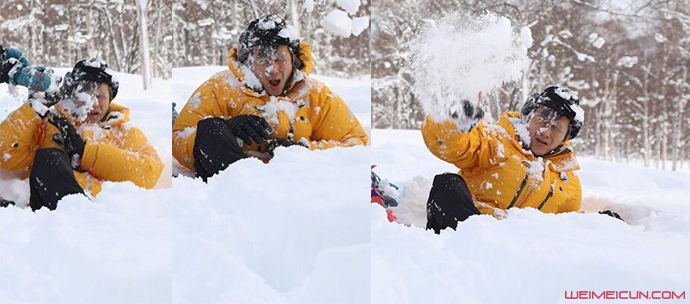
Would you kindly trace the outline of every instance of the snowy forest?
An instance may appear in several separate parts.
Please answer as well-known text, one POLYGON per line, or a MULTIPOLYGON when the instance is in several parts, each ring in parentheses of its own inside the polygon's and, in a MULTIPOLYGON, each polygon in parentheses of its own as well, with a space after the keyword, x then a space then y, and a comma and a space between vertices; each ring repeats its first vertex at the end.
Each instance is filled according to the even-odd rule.
POLYGON ((422 108, 412 91, 414 78, 408 62, 416 50, 411 48, 410 41, 417 37, 424 25, 453 12, 480 14, 491 12, 508 17, 514 24, 530 27, 534 42, 529 51, 530 63, 525 66, 521 81, 504 85, 497 92, 483 99, 484 106, 495 119, 501 112, 518 109, 530 93, 540 91, 550 84, 566 85, 579 92, 586 114, 585 125, 580 136, 573 143, 579 153, 613 161, 640 161, 646 166, 677 170, 690 156, 688 146, 690 123, 687 113, 690 96, 690 81, 688 73, 690 64, 690 0, 666 1, 660 0, 638 1, 575 0, 563 1, 483 1, 463 0, 441 1, 415 1, 404 0, 375 2, 372 11, 371 45, 372 59, 372 119, 375 128, 418 129, 423 120, 422 108))
POLYGON ((242 31, 246 29, 249 21, 270 13, 283 17, 286 21, 296 27, 302 38, 311 44, 316 63, 315 73, 324 75, 344 77, 363 76, 369 77, 370 71, 369 34, 368 28, 369 6, 368 0, 316 0, 194 0, 190 1, 169 1, 173 8, 171 62, 173 67, 201 65, 226 65, 228 50, 237 40, 242 31), (328 14, 340 13, 337 17, 366 21, 366 28, 353 29, 339 34, 324 28, 321 23, 328 14))
POLYGON ((49 66, 70 67, 78 60, 88 56, 104 58, 116 71, 141 75, 142 63, 140 33, 140 24, 146 23, 148 38, 148 52, 153 77, 169 78, 173 67, 200 65, 226 65, 228 49, 236 42, 240 34, 251 20, 270 13, 278 14, 297 26, 303 38, 312 44, 317 65, 314 72, 327 75, 346 77, 369 75, 369 34, 368 27, 369 5, 367 1, 291 0, 278 1, 270 0, 189 0, 185 1, 165 0, 136 1, 132 0, 7 0, 0 3, 0 45, 21 47, 32 61, 49 66), (339 18, 366 21, 366 31, 361 27, 357 33, 354 28, 347 35, 327 30, 321 24, 323 19, 334 11, 339 18), (146 3, 146 14, 143 22, 138 18, 140 11, 138 3, 146 3))
MULTIPOLYGON (((33 63, 54 67, 72 67, 76 61, 88 57, 99 57, 105 60, 114 70, 125 73, 140 74, 142 67, 140 36, 141 31, 139 14, 140 10, 135 0, 123 1, 88 0, 78 1, 52 0, 5 0, 0 5, 0 44, 6 46, 16 46, 23 50, 33 63)), ((170 4, 160 0, 149 0, 144 20, 148 35, 148 52, 151 61, 150 66, 153 77, 166 78, 170 76, 171 65, 169 60, 172 30, 169 26, 172 12, 170 4)))

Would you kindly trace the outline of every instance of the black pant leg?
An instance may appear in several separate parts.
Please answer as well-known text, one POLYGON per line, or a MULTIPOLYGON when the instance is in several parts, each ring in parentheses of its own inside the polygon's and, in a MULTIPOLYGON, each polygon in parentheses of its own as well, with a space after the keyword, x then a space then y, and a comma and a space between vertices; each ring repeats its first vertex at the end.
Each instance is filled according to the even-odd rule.
POLYGON ((34 159, 30 175, 30 205, 33 211, 45 206, 51 210, 55 210, 57 206, 57 202, 63 197, 70 194, 83 193, 83 190, 76 180, 71 166, 71 162, 66 153, 59 149, 54 148, 37 149, 34 159))
POLYGON ((233 135, 223 119, 219 118, 208 118, 198 121, 196 137, 193 150, 194 162, 197 177, 201 177, 206 182, 208 178, 227 168, 231 164, 239 160, 247 157, 237 142, 237 138, 233 135))
POLYGON ((440 231, 448 227, 456 229, 458 221, 463 221, 472 215, 481 214, 473 202, 470 192, 463 178, 459 174, 447 173, 435 176, 427 203, 427 224, 426 229, 433 229, 436 234, 440 234, 440 231))

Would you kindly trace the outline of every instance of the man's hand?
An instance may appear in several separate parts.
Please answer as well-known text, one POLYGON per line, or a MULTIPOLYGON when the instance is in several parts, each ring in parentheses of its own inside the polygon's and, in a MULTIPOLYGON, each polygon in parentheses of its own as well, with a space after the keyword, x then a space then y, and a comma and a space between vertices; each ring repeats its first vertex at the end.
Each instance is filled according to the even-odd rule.
POLYGON ((623 220, 618 213, 614 212, 610 210, 603 210, 605 211, 600 211, 597 213, 607 215, 609 216, 617 219, 623 221, 623 220))
POLYGON ((266 148, 266 152, 270 154, 271 157, 275 156, 274 155, 274 150, 279 147, 287 147, 295 145, 300 146, 307 148, 309 147, 304 143, 299 141, 297 141, 297 142, 290 139, 274 139, 268 144, 266 148))
POLYGON ((253 115, 240 115, 226 120, 227 125, 234 136, 241 139, 246 144, 252 142, 259 144, 269 139, 273 131, 272 129, 265 119, 259 116, 253 115))
POLYGON ((484 112, 479 106, 475 105, 468 100, 460 100, 460 101, 453 103, 447 111, 449 118, 453 120, 458 127, 461 132, 466 132, 472 129, 484 116, 484 112))
POLYGON ((52 140, 60 146, 68 155, 72 160, 72 168, 78 168, 85 148, 85 142, 79 134, 73 125, 69 123, 66 119, 56 114, 50 113, 47 120, 56 127, 60 132, 53 135, 52 140))
POLYGON ((20 61, 15 58, 9 58, 5 60, 4 60, 0 66, 0 83, 8 83, 9 81, 9 75, 13 68, 16 66, 21 64, 20 61))

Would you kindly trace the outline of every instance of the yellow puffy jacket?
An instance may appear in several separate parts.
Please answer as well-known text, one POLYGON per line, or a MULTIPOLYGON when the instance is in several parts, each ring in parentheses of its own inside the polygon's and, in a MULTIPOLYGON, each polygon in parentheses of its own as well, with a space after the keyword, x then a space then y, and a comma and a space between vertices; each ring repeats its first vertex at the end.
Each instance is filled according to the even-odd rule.
POLYGON ((521 116, 517 113, 504 113, 494 126, 482 122, 469 132, 459 132, 454 122, 437 122, 428 116, 422 128, 425 144, 434 155, 460 168, 460 175, 464 178, 473 197, 476 206, 483 214, 494 214, 500 209, 533 207, 547 213, 578 211, 581 205, 581 185, 578 177, 573 171, 580 169, 568 141, 559 150, 545 157, 535 157, 530 151, 523 148, 514 124, 521 116))
MULTIPOLYGON (((301 71, 304 79, 295 83, 284 96, 276 97, 268 96, 263 92, 259 93, 246 86, 244 74, 236 57, 236 48, 231 49, 228 70, 217 73, 199 87, 193 94, 180 112, 173 126, 173 154, 180 164, 194 171, 193 148, 196 136, 197 123, 201 120, 210 117, 230 118, 242 114, 262 115, 274 129, 276 138, 283 139, 292 135, 293 141, 308 140, 310 149, 321 149, 339 146, 365 145, 368 141, 367 135, 357 119, 350 111, 346 103, 322 83, 309 77, 313 64, 310 46, 304 42, 300 42, 300 60, 305 64, 301 71), (277 107, 264 107, 267 103, 276 101, 284 103, 277 107), (290 107, 294 111, 285 111, 290 107)), ((244 145, 243 151, 257 151, 262 150, 256 145, 244 145)))
MULTIPOLYGON (((94 196, 101 192, 101 181, 130 181, 141 187, 148 188, 154 188, 163 169, 164 165, 155 149, 149 144, 146 137, 140 129, 125 124, 129 119, 129 110, 122 106, 112 103, 106 115, 106 119, 98 124, 80 125, 74 124, 86 143, 79 171, 74 170, 75 177, 80 186, 94 196)), ((9 171, 19 172, 24 178, 29 176, 36 150, 42 148, 60 148, 52 139, 52 135, 58 132, 57 128, 47 121, 36 114, 30 105, 27 103, 11 113, 0 125, 0 168, 9 171)))

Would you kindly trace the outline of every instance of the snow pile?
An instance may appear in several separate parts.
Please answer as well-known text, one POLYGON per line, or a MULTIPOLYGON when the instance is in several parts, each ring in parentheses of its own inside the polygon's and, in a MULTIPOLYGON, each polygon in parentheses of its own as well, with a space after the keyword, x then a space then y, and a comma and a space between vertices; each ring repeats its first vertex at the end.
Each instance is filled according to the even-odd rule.
POLYGON ((356 14, 361 4, 360 0, 337 0, 336 4, 346 11, 336 8, 329 12, 320 22, 320 24, 323 28, 332 33, 343 37, 356 36, 362 33, 365 29, 369 27, 369 16, 349 17, 356 14))
POLYGON ((296 146, 278 149, 268 166, 257 159, 243 159, 209 180, 208 184, 186 177, 179 177, 172 180, 175 203, 171 205, 173 213, 173 298, 176 303, 368 303, 370 296, 370 265, 369 168, 370 156, 368 147, 339 148, 320 151, 311 151, 296 146))
POLYGON ((442 19, 436 24, 428 26, 410 46, 413 56, 411 63, 415 81, 414 86, 414 93, 420 100, 426 113, 432 115, 440 121, 448 119, 448 109, 461 99, 474 100, 479 92, 488 93, 505 82, 515 81, 521 77, 524 63, 527 59, 527 50, 532 44, 531 32, 527 27, 515 28, 507 18, 491 14, 476 17, 459 14, 453 14, 442 19))
POLYGON ((419 131, 401 130, 373 130, 372 159, 378 165, 376 173, 401 187, 398 207, 391 208, 400 221, 411 226, 388 223, 383 208, 372 204, 372 231, 372 303, 447 303, 448 299, 464 303, 566 303, 564 293, 568 291, 591 290, 598 292, 605 290, 646 291, 659 290, 688 291, 690 264, 685 261, 690 245, 690 210, 687 199, 690 195, 690 172, 667 172, 635 167, 580 157, 581 170, 579 174, 583 187, 583 209, 589 212, 610 209, 620 214, 628 223, 594 213, 544 214, 534 209, 511 209, 502 221, 486 215, 472 217, 458 225, 458 231, 446 230, 439 236, 423 229, 426 223, 425 205, 434 175, 446 172, 458 172, 455 167, 436 158, 426 149, 419 131))
POLYGON ((69 196, 60 201, 58 210, 52 213, 45 208, 34 213, 27 209, 11 207, 0 209, 0 247, 2 254, 0 261, 0 303, 170 303, 172 251, 171 240, 171 222, 168 210, 172 196, 166 190, 146 190, 138 188, 130 183, 106 183, 95 204, 80 194, 69 196))
MULTIPOLYGON (((199 180, 181 176, 173 180, 173 247, 173 300, 177 303, 367 303, 370 297, 370 268, 369 253, 370 221, 369 214, 370 152, 368 147, 339 148, 320 151, 308 151, 300 146, 276 149, 275 156, 268 165, 256 159, 242 159, 204 184, 199 180)), ((322 81, 344 100, 366 129, 370 125, 370 81, 347 80, 311 75, 322 81)), ((217 72, 227 70, 224 66, 173 68, 172 98, 180 109, 198 86, 217 72)), ((290 106, 276 99, 269 106, 290 111, 290 106)))

